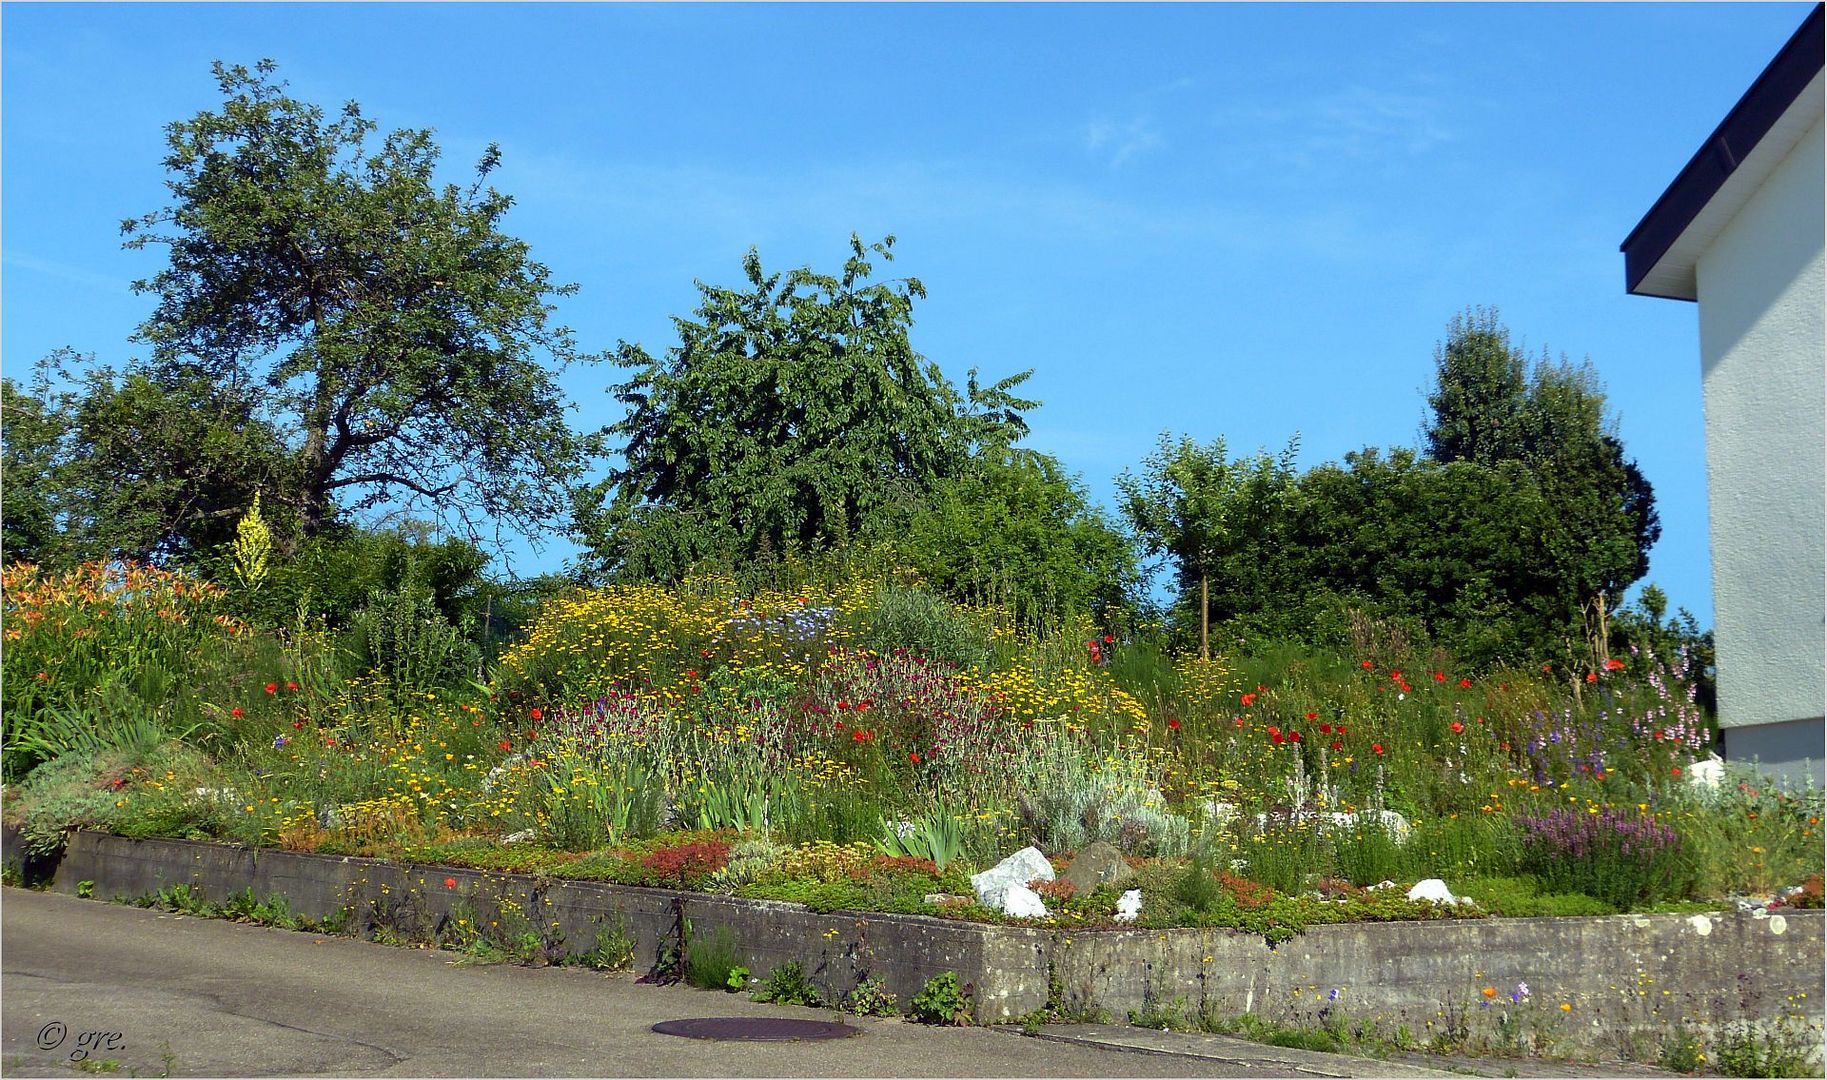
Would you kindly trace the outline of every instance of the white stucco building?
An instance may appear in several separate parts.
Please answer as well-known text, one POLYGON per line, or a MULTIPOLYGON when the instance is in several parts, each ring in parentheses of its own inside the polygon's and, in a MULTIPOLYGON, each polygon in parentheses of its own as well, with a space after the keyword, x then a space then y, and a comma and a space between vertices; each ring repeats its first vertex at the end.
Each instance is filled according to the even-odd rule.
POLYGON ((1827 201, 1823 138, 1823 7, 1818 5, 1622 244, 1629 293, 1697 302, 1713 573, 1719 723, 1728 760, 1751 761, 1796 782, 1807 776, 1822 785, 1827 674, 1827 423, 1827 341, 1824 337, 1823 208, 1827 201))

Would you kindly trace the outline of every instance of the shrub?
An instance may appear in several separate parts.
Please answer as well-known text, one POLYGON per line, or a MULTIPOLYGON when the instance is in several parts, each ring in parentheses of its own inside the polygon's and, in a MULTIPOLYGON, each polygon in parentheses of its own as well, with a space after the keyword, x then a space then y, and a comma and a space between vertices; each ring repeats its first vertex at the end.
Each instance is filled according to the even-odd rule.
POLYGON ((1584 892, 1624 910, 1679 894, 1683 887, 1679 874, 1680 838, 1673 830, 1641 814, 1604 810, 1597 814, 1570 808, 1554 810, 1542 816, 1523 815, 1515 819, 1523 834, 1523 867, 1540 878, 1546 888, 1558 892, 1584 892))
POLYGON ((991 653, 989 630, 958 607, 921 588, 883 582, 868 603, 853 616, 857 644, 880 655, 890 655, 901 649, 940 663, 962 668, 982 665, 991 653))
POLYGON ((971 1022, 972 987, 968 984, 961 987, 956 972, 946 971, 930 979, 911 1002, 911 1017, 918 1022, 937 1025, 968 1026, 971 1022))
POLYGON ((703 989, 731 990, 740 988, 741 982, 732 983, 732 977, 745 980, 748 972, 733 936, 727 928, 720 928, 710 937, 688 935, 684 965, 684 979, 689 985, 703 989))
POLYGON ((888 990, 880 979, 873 977, 865 977, 845 996, 842 1005, 844 1011, 860 1016, 892 1017, 898 1015, 898 1006, 896 996, 888 990))
POLYGON ((824 999, 808 979, 801 964, 797 961, 788 961, 775 969, 753 995, 754 1000, 771 1004, 821 1007, 824 999))

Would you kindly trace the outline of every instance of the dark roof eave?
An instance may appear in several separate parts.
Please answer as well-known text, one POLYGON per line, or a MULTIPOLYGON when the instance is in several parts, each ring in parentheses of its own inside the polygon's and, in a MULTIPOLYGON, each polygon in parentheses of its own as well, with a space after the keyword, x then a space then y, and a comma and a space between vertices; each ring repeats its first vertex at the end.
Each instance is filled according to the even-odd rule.
POLYGON ((1825 3, 1817 5, 1619 247, 1625 256, 1627 292, 1637 294, 1639 285, 1743 161, 1823 67, 1825 3))

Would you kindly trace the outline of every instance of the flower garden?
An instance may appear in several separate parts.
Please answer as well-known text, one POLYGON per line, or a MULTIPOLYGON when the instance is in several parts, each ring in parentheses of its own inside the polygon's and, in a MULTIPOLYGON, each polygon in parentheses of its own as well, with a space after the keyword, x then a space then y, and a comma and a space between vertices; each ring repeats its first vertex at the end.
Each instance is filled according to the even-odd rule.
POLYGON ((1634 649, 1591 671, 1458 671, 1448 656, 1401 652, 1370 637, 1351 652, 1307 649, 1210 661, 1165 652, 1146 628, 1075 626, 1025 630, 994 609, 952 605, 893 575, 742 596, 729 579, 580 591, 548 600, 525 635, 483 671, 453 671, 446 642, 400 619, 385 648, 356 657, 322 626, 257 632, 228 614, 228 594, 214 585, 152 568, 90 565, 62 575, 9 567, 4 580, 6 815, 38 853, 54 851, 70 826, 543 874, 962 919, 1013 920, 973 892, 969 876, 1032 844, 1061 868, 1095 841, 1115 846, 1130 865, 1121 889, 1035 881, 1045 912, 1025 924, 1114 927, 1123 892, 1140 889, 1139 926, 1232 926, 1283 939, 1316 922, 1677 910, 1821 903, 1821 797, 1776 790, 1743 773, 1705 783, 1713 737, 1683 658, 1634 649), (1407 898, 1408 885, 1440 878, 1459 904, 1407 898))

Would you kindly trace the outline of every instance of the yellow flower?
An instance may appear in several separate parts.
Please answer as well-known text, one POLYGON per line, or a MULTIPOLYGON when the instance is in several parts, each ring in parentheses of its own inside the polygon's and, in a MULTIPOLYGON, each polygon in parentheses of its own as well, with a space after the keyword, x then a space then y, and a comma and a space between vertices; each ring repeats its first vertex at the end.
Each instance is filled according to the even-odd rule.
POLYGON ((1559 1007, 1562 1012, 1570 1012, 1572 1008, 1571 1004, 1566 1002, 1562 1002, 1559 1007))

